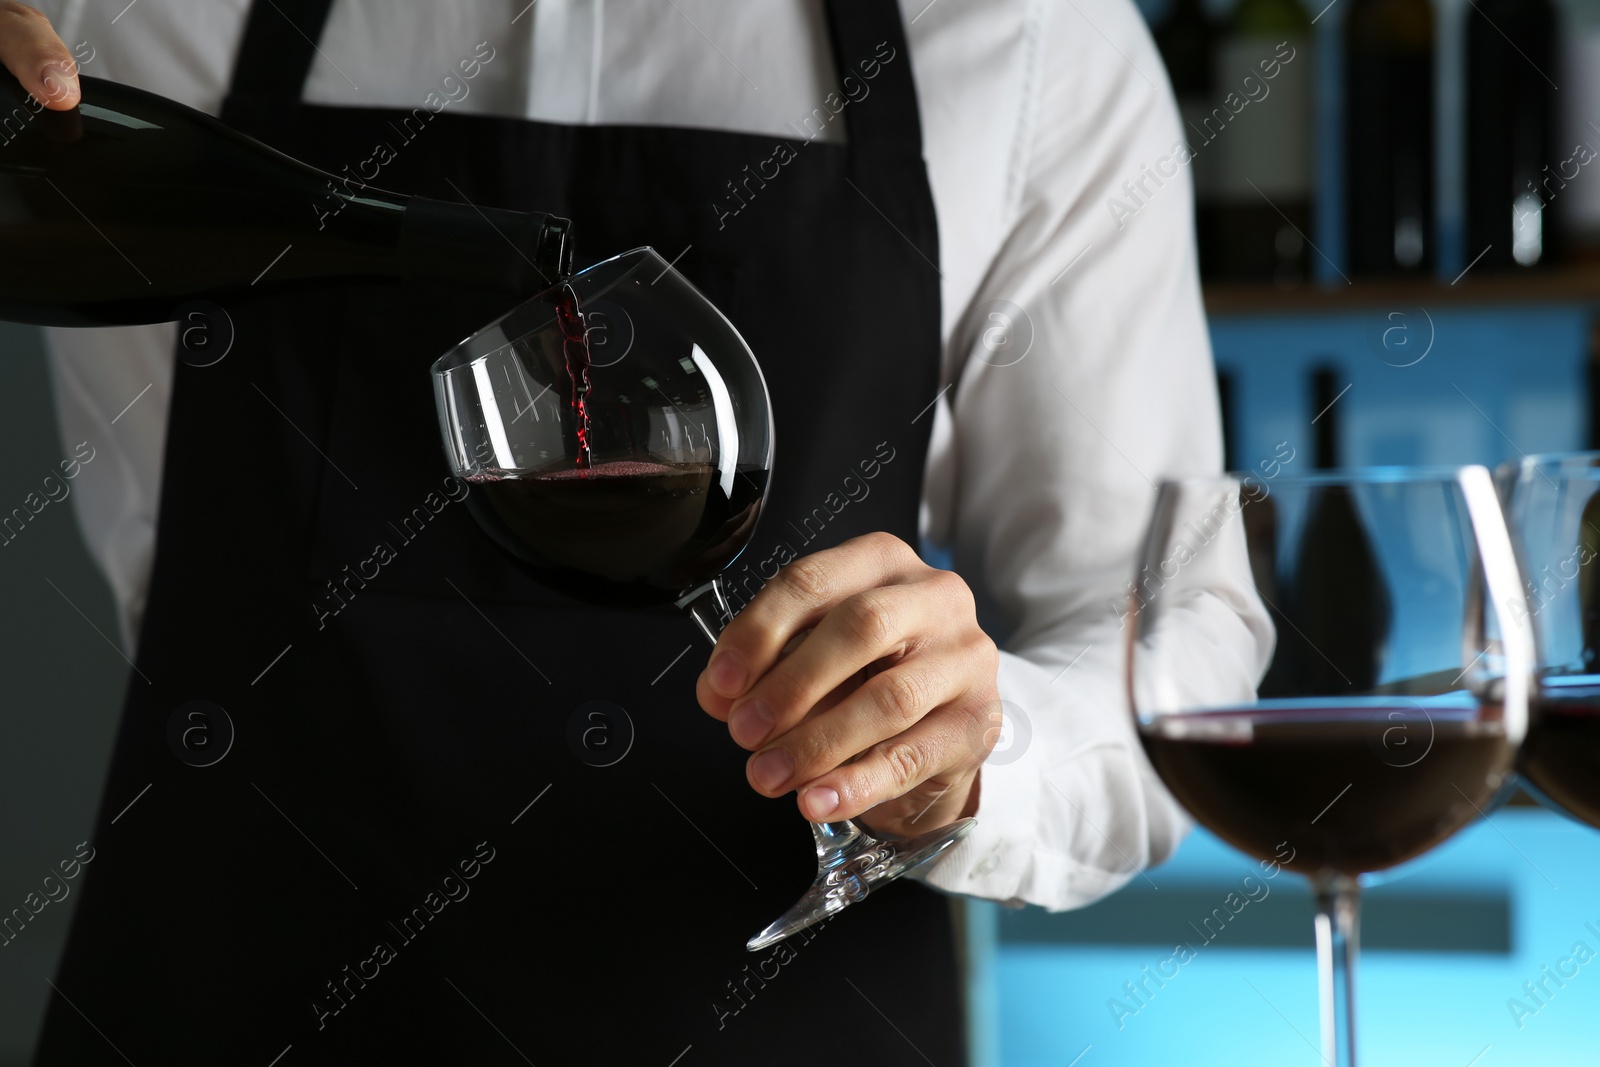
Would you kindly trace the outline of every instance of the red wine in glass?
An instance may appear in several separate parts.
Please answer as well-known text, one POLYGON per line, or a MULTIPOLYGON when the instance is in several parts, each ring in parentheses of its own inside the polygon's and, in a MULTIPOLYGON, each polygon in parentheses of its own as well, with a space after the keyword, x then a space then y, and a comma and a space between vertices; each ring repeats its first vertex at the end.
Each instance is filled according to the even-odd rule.
POLYGON ((1502 723, 1473 707, 1430 706, 1402 698, 1377 696, 1328 701, 1266 701, 1249 707, 1159 717, 1140 734, 1153 766, 1177 800, 1219 837, 1259 859, 1275 859, 1308 876, 1329 870, 1353 876, 1394 866, 1428 851, 1473 819, 1509 769, 1512 753, 1502 723), (1287 842, 1294 858, 1285 862, 1278 848, 1287 842))
POLYGON ((1546 798, 1577 818, 1600 829, 1600 675, 1548 675, 1542 678, 1531 726, 1518 760, 1518 771, 1546 798))
POLYGON ((530 473, 511 473, 490 469, 466 476, 476 491, 468 497, 470 511, 494 540, 545 585, 592 603, 621 607, 669 603, 718 575, 742 549, 755 522, 766 489, 767 469, 755 467, 740 468, 725 486, 711 463, 626 459, 594 463, 590 400, 594 389, 588 319, 576 288, 568 281, 552 291, 576 436, 573 467, 530 473))
POLYGON ((716 471, 708 464, 624 460, 530 475, 469 474, 468 507, 488 534, 542 583, 588 602, 618 607, 673 603, 687 590, 712 580, 737 555, 757 517, 767 481, 765 468, 739 469, 726 492, 719 484, 716 471))

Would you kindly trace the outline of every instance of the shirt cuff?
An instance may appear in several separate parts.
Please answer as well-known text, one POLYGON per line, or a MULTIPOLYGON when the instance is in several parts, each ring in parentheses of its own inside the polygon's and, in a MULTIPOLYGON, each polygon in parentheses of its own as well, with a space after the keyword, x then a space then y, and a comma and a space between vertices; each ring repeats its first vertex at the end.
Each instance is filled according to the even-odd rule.
POLYGON ((1146 866, 1168 854, 1187 829, 1186 820, 1151 775, 1143 774, 1144 760, 1112 664, 1086 662, 1070 687, 1059 668, 1003 652, 1000 682, 1004 722, 1000 741, 980 770, 977 825, 947 853, 917 873, 920 880, 943 891, 995 900, 1014 906, 1032 903, 1054 911, 1084 906, 1120 888, 1146 866))
POLYGON ((974 828, 942 857, 916 873, 921 880, 943 891, 1020 904, 1022 878, 1031 865, 1034 844, 1039 838, 1040 799, 1037 791, 1042 784, 1041 756, 1017 736, 1019 726, 1006 707, 1002 738, 1010 740, 1006 750, 992 755, 979 772, 979 801, 974 828))

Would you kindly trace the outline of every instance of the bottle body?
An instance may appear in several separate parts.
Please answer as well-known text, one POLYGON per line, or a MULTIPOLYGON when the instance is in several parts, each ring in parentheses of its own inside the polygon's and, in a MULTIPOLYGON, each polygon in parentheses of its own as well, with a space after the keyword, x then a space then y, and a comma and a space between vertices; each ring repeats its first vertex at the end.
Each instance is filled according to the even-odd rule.
POLYGON ((350 281, 436 278, 498 288, 520 297, 548 285, 571 266, 565 221, 551 216, 457 206, 361 187, 295 161, 193 109, 137 89, 90 77, 81 78, 83 98, 79 108, 63 112, 45 110, 8 76, 0 77, 0 319, 50 325, 118 325, 171 320, 180 306, 196 298, 225 303, 272 291, 350 281))
POLYGON ((1216 272, 1216 230, 1214 222, 1215 205, 1212 173, 1215 162, 1211 154, 1201 150, 1204 139, 1203 122, 1215 103, 1212 79, 1216 36, 1215 27, 1200 0, 1175 0, 1164 19, 1153 30, 1153 37, 1162 56, 1177 102, 1183 127, 1179 134, 1190 147, 1190 167, 1195 203, 1195 225, 1200 267, 1203 277, 1210 277, 1216 272))
MULTIPOLYGON (((1291 696, 1310 691, 1367 693, 1377 684, 1384 665, 1375 651, 1384 648, 1392 627, 1393 603, 1380 568, 1379 558, 1358 502, 1349 485, 1331 484, 1315 489, 1298 535, 1298 565, 1271 594, 1276 610, 1292 623, 1297 640, 1281 642, 1259 690, 1262 696, 1291 696)), ((1336 366, 1315 367, 1310 374, 1310 410, 1319 411, 1312 461, 1316 471, 1334 470, 1342 466, 1342 418, 1347 410, 1334 405, 1349 378, 1336 366)), ((1276 521, 1269 508, 1251 521, 1262 524, 1276 521)))
POLYGON ((1215 212, 1218 278, 1245 281, 1269 281, 1292 286, 1307 279, 1310 250, 1306 240, 1311 228, 1314 175, 1314 64, 1310 19, 1299 0, 1242 0, 1216 53, 1214 79, 1224 112, 1234 116, 1216 141, 1215 212))
POLYGON ((1345 136, 1348 255, 1352 271, 1367 274, 1421 274, 1431 269, 1435 258, 1434 211, 1435 21, 1428 0, 1355 0, 1346 22, 1345 136))
POLYGON ((1592 124, 1600 125, 1600 43, 1600 0, 1568 0, 1558 35, 1559 71, 1549 73, 1564 88, 1557 94, 1559 131, 1551 159, 1545 161, 1566 186, 1559 189, 1559 201, 1553 205, 1546 199, 1546 207, 1553 207, 1561 235, 1561 257, 1569 261, 1600 262, 1600 181, 1587 176, 1600 169, 1593 164, 1600 159, 1600 135, 1592 124))
POLYGON ((1483 255, 1479 267, 1535 267, 1556 258, 1559 228, 1550 223, 1566 182, 1554 156, 1555 91, 1544 72, 1555 72, 1554 10, 1548 0, 1480 0, 1465 12, 1467 57, 1466 202, 1467 256, 1483 255))

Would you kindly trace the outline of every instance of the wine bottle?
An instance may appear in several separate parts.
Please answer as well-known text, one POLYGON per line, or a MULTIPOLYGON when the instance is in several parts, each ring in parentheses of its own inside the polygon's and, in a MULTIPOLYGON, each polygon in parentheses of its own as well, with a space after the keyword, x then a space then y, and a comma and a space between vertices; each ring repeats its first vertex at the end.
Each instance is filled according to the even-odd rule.
POLYGON ((1306 242, 1312 219, 1313 159, 1313 52, 1310 19, 1299 0, 1240 0, 1216 54, 1214 77, 1221 117, 1232 116, 1205 151, 1216 155, 1217 276, 1234 280, 1269 281, 1288 287, 1307 277, 1310 251, 1306 242))
MULTIPOLYGON (((1350 487, 1333 484, 1313 489, 1299 537, 1296 567, 1279 592, 1278 609, 1291 625, 1280 627, 1279 649, 1260 691, 1262 696, 1309 692, 1358 693, 1368 691, 1380 681, 1380 653, 1390 629, 1393 601, 1350 487)), ((1318 412, 1313 465, 1320 471, 1337 468, 1340 458, 1340 378, 1334 367, 1316 367, 1311 374, 1313 411, 1318 412)))
POLYGON ((1546 161, 1566 184, 1553 207, 1561 240, 1562 257, 1569 261, 1600 261, 1600 180, 1594 176, 1600 172, 1600 120, 1600 0, 1568 0, 1560 34, 1559 72, 1550 74, 1563 88, 1558 94, 1561 104, 1555 161, 1546 161))
POLYGON ((1234 373, 1219 369, 1216 373, 1216 379, 1223 444, 1223 471, 1233 471, 1237 469, 1237 433, 1238 429, 1236 397, 1237 393, 1237 383, 1234 373))
MULTIPOLYGON (((1582 673, 1600 673, 1600 567, 1595 561, 1600 558, 1600 515, 1600 494, 1594 494, 1585 505, 1579 526, 1579 554, 1578 599, 1581 623, 1582 645, 1582 673)), ((1537 589, 1538 595, 1545 596, 1545 590, 1537 589)))
POLYGON ((49 111, 0 70, 0 320, 79 327, 171 321, 184 303, 200 298, 223 304, 247 295, 358 280, 437 280, 493 289, 523 297, 570 273, 572 252, 569 221, 552 215, 482 208, 380 191, 349 175, 340 178, 299 162, 200 112, 146 91, 93 77, 81 77, 82 101, 71 111, 49 111))
POLYGON ((1353 0, 1346 22, 1345 137, 1347 244, 1351 271, 1369 274, 1422 273, 1431 270, 1434 258, 1434 78, 1435 24, 1429 0, 1353 0))
POLYGON ((1212 81, 1216 28, 1200 0, 1174 0, 1165 17, 1153 27, 1152 35, 1165 64, 1177 103, 1183 127, 1181 135, 1191 148, 1191 175, 1195 199, 1195 224, 1200 269, 1203 277, 1213 277, 1217 272, 1214 171, 1216 160, 1209 154, 1197 151, 1204 138, 1201 122, 1215 104, 1212 81))
POLYGON ((1558 227, 1551 225, 1552 210, 1559 211, 1561 194, 1575 170, 1562 177, 1561 157, 1554 155, 1555 90, 1546 72, 1554 72, 1555 13, 1549 0, 1478 0, 1466 10, 1466 80, 1467 84, 1466 177, 1467 256, 1483 255, 1477 267, 1529 267, 1549 263, 1557 254, 1558 227))

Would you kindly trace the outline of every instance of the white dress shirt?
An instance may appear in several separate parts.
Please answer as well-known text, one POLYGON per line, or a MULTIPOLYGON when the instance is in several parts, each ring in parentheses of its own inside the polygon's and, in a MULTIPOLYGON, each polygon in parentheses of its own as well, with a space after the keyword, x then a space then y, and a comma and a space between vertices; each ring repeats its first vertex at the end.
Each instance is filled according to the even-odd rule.
MULTIPOLYGON (((1127 581, 1159 479, 1220 469, 1219 415, 1195 261, 1188 168, 1169 162, 1181 132, 1163 67, 1132 0, 902 0, 939 224, 944 391, 936 403, 921 522, 927 538, 949 547, 1004 651, 999 680, 1008 722, 999 748, 982 770, 977 829, 922 877, 945 890, 1064 909, 1093 902, 1173 851, 1187 822, 1149 769, 1132 727, 1122 674, 1124 636, 1112 607, 1127 581), (1138 187, 1136 216, 1110 211, 1108 197, 1128 202, 1127 181, 1138 187)), ((307 101, 348 106, 417 106, 486 41, 495 53, 447 109, 569 123, 695 126, 797 138, 798 123, 838 87, 821 0, 460 0, 450 3, 336 0, 305 89, 307 101)), ((136 634, 149 582, 173 359, 174 326, 47 331, 66 441, 90 441, 116 460, 86 466, 73 495, 88 546, 116 591, 126 635, 136 634)), ((239 0, 37 0, 68 44, 93 46, 84 72, 132 84, 216 114, 227 89, 248 3, 239 0)), ((1239 669, 1207 672, 1205 655, 1179 683, 1209 702, 1248 697, 1271 635, 1257 624, 1196 635, 1239 669)), ((843 138, 843 124, 831 123, 821 136, 843 138)))

